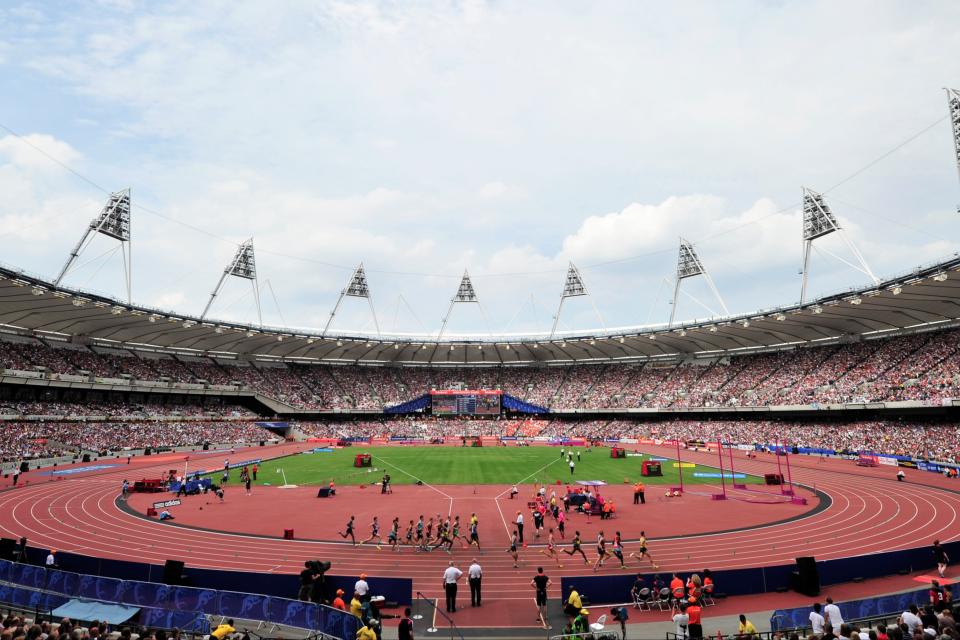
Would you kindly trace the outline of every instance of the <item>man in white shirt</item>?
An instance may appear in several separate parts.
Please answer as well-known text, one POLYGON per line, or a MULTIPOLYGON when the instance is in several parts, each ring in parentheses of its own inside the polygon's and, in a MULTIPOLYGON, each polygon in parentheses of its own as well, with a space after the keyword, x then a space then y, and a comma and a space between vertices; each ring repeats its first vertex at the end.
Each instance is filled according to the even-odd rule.
POLYGON ((574 474, 575 464, 572 460, 569 463, 570 474, 572 475, 574 474))
POLYGON ((689 623, 689 616, 686 612, 688 606, 686 602, 681 602, 678 612, 672 616, 672 619, 676 625, 676 634, 678 638, 687 638, 687 631, 689 623))
POLYGON ((55 568, 56 566, 55 550, 51 549, 48 554, 46 558, 45 565, 48 568, 55 568))
POLYGON ((524 521, 523 514, 519 511, 517 511, 516 525, 518 534, 518 540, 520 544, 524 543, 523 535, 524 521))
POLYGON ((362 573, 359 580, 355 584, 354 591, 358 596, 361 603, 369 598, 369 586, 365 579, 368 574, 362 573))
POLYGON ((443 577, 443 586, 446 597, 446 611, 453 614, 456 610, 457 581, 463 576, 462 571, 455 567, 453 561, 451 560, 448 567, 444 572, 443 577))
POLYGON ((922 629, 923 625, 922 621, 918 614, 919 611, 917 605, 911 605, 908 611, 903 612, 900 618, 900 622, 907 625, 908 629, 908 633, 912 635, 917 629, 922 629))
POLYGON ((834 630, 839 631, 844 622, 841 612, 838 606, 833 603, 832 597, 828 597, 826 600, 827 603, 823 610, 824 615, 826 622, 833 626, 834 630))
POLYGON ((809 615, 809 619, 813 635, 822 635, 824 631, 824 625, 825 621, 823 616, 821 613, 821 607, 820 603, 814 603, 813 610, 809 615))
POLYGON ((475 557, 468 569, 468 579, 471 595, 471 607, 477 607, 481 606, 481 588, 482 570, 475 557))

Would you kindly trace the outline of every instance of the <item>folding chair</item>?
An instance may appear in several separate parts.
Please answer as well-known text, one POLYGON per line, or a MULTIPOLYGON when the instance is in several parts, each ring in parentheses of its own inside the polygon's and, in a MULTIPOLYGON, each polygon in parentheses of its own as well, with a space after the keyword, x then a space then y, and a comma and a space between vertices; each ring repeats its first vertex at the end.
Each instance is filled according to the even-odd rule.
POLYGON ((598 618, 596 622, 590 624, 589 627, 592 632, 599 632, 603 631, 607 617, 607 614, 603 614, 598 618))
POLYGON ((672 608, 672 595, 669 587, 664 587, 660 589, 659 596, 655 602, 659 609, 661 611, 672 608))
POLYGON ((713 584, 709 584, 704 586, 701 600, 704 606, 710 606, 715 605, 715 601, 713 597, 713 584))
POLYGON ((635 594, 634 601, 637 609, 644 610, 652 610, 651 604, 652 596, 651 590, 645 587, 641 589, 635 594))

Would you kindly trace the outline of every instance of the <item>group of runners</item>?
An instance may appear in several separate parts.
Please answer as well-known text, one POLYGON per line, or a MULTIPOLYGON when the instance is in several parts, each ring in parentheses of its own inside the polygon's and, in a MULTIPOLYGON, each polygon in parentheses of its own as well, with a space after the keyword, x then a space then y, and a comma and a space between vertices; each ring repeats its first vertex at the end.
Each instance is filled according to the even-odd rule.
MULTIPOLYGON (((452 555, 454 542, 458 542, 465 549, 475 545, 477 550, 481 550, 478 531, 479 521, 476 513, 472 513, 465 532, 459 515, 443 517, 438 513, 435 520, 432 516, 426 522, 422 514, 417 521, 410 519, 402 539, 400 533, 401 525, 399 517, 394 517, 387 535, 386 543, 394 552, 399 552, 402 546, 408 546, 417 551, 432 551, 442 548, 452 555)), ((349 538, 355 546, 370 543, 376 544, 377 550, 381 550, 384 543, 381 532, 378 517, 374 516, 370 526, 370 537, 357 541, 355 531, 355 516, 351 515, 344 530, 337 533, 344 539, 349 538)))
MULTIPOLYGON (((648 560, 654 569, 658 569, 649 551, 644 531, 640 532, 639 549, 625 557, 621 533, 616 530, 612 543, 612 553, 607 547, 607 540, 602 530, 597 533, 596 546, 597 557, 593 564, 593 572, 598 571, 611 557, 615 557, 619 562, 621 569, 627 569, 631 559, 636 559, 638 565, 642 565, 644 559, 648 560)), ((560 549, 554 539, 552 527, 548 534, 548 540, 546 548, 538 552, 554 560, 559 568, 563 568, 560 555, 562 553, 572 557, 579 554, 583 560, 585 565, 591 565, 583 549, 580 532, 576 530, 569 549, 560 549)), ((519 555, 516 549, 516 541, 517 537, 515 531, 509 551, 514 560, 514 567, 518 566, 519 555)))
MULTIPOLYGON (((385 544, 398 553, 404 545, 418 551, 430 551, 442 549, 452 554, 455 542, 465 550, 473 546, 483 554, 479 538, 479 518, 472 512, 465 532, 459 515, 443 517, 439 514, 426 520, 422 514, 417 521, 409 520, 402 538, 400 532, 401 526, 399 517, 394 517, 384 542, 378 517, 374 516, 370 525, 370 536, 361 540, 356 539, 356 517, 351 515, 344 529, 337 533, 344 539, 349 538, 354 546, 373 543, 379 551, 385 544)), ((660 569, 650 553, 644 531, 640 531, 639 548, 625 556, 621 533, 616 530, 610 549, 604 532, 599 531, 596 540, 596 559, 593 563, 593 570, 597 571, 612 558, 616 558, 622 570, 629 568, 630 561, 636 559, 637 565, 642 565, 645 560, 649 561, 653 569, 660 569)), ((548 529, 546 547, 537 551, 553 561, 562 569, 561 553, 572 557, 579 554, 586 566, 591 564, 584 550, 580 532, 576 530, 568 549, 563 549, 557 543, 553 528, 548 529)), ((515 568, 519 567, 521 545, 519 532, 516 528, 511 535, 510 544, 506 551, 512 557, 515 568)))

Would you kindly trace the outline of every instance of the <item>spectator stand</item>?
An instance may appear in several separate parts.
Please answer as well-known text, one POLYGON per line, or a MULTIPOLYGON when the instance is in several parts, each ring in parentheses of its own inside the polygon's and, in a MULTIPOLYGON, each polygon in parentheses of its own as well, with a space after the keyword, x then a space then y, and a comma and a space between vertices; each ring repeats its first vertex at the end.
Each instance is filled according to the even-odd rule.
MULTIPOLYGON (((255 620, 275 625, 291 626, 341 638, 354 638, 360 621, 351 614, 323 605, 271 596, 128 580, 74 573, 0 560, 0 582, 12 586, 0 587, 0 601, 4 599, 3 588, 31 591, 28 601, 39 603, 46 599, 50 611, 71 601, 82 600, 130 606, 146 613, 150 625, 170 629, 180 628, 202 633, 210 632, 206 616, 255 620)), ((23 595, 13 595, 13 600, 23 600, 23 595)))

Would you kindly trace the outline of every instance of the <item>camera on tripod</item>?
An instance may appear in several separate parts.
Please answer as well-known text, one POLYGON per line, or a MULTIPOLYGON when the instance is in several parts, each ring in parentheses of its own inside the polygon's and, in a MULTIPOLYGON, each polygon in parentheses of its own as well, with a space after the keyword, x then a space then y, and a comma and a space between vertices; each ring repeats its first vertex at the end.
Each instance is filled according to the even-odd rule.
POLYGON ((331 568, 331 562, 327 561, 314 560, 310 560, 305 563, 308 569, 312 571, 316 574, 322 575, 331 568))

